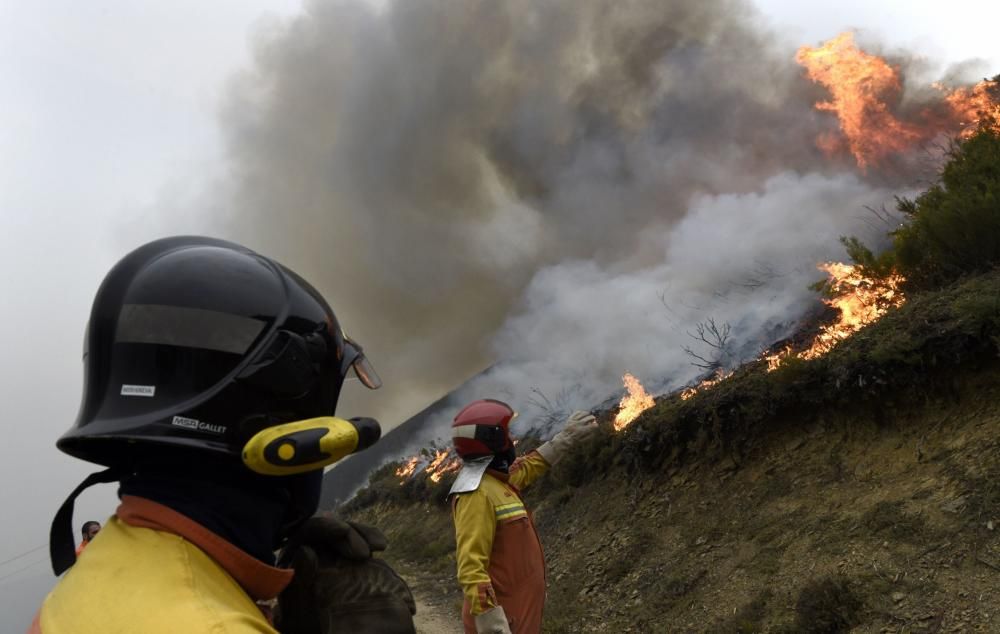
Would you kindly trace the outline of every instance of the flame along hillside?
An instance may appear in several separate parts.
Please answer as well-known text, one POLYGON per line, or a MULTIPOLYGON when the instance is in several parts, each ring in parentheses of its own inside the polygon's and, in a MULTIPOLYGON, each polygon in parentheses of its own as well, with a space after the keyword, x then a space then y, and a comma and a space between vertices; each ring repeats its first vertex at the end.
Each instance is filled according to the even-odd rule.
MULTIPOLYGON (((837 312, 836 320, 821 325, 817 334, 798 350, 791 344, 786 344, 777 352, 762 355, 757 361, 766 360, 768 373, 778 369, 785 360, 790 358, 806 360, 819 358, 854 333, 884 316, 891 308, 901 306, 905 300, 900 288, 904 281, 900 275, 892 274, 883 279, 867 278, 857 266, 840 263, 822 263, 817 268, 828 276, 822 287, 829 296, 822 301, 837 312)), ((452 449, 432 446, 402 461, 393 471, 401 486, 413 478, 427 478, 435 485, 448 475, 456 473, 461 467, 461 461, 452 449)), ((648 394, 638 378, 626 372, 623 377, 625 392, 620 400, 611 425, 615 432, 623 431, 646 410, 654 406, 655 398, 648 394)), ((710 377, 699 381, 697 385, 685 388, 674 394, 683 400, 690 399, 700 391, 710 388, 733 375, 734 370, 718 370, 710 377)))
MULTIPOLYGON (((885 59, 862 50, 855 44, 853 32, 845 32, 816 48, 802 46, 794 58, 803 67, 806 78, 827 90, 830 98, 816 103, 817 110, 834 114, 839 127, 817 138, 816 145, 832 158, 848 153, 862 172, 894 160, 910 160, 930 143, 942 142, 951 137, 968 138, 984 127, 1000 133, 1000 89, 996 80, 984 80, 973 85, 948 88, 939 83, 921 89, 919 98, 906 99, 900 69, 885 59)), ((906 301, 901 288, 906 280, 889 266, 878 278, 865 274, 859 266, 838 262, 819 263, 817 267, 827 275, 825 303, 838 311, 839 319, 826 325, 804 348, 785 343, 761 354, 772 372, 788 358, 813 360, 829 352, 836 344, 906 301)), ((402 485, 407 479, 425 477, 438 484, 446 474, 457 472, 462 463, 450 448, 432 447, 406 459, 395 471, 402 485)), ((619 432, 654 402, 637 379, 624 368, 623 382, 626 390, 613 425, 619 432)), ((685 400, 733 375, 734 368, 718 368, 678 394, 685 400)))
MULTIPOLYGON (((709 385, 652 399, 633 382, 629 400, 601 414, 601 433, 525 494, 546 549, 549 589, 544 631, 791 632, 893 632, 998 631, 1000 548, 1000 382, 1000 133, 996 120, 997 83, 978 88, 989 100, 973 133, 962 127, 935 184, 914 200, 899 200, 900 225, 888 235, 889 247, 877 255, 856 240, 844 240, 855 265, 827 266, 826 300, 836 318, 804 327, 803 333, 709 385), (641 410, 628 424, 614 420, 620 412, 641 410)), ((400 463, 385 465, 341 512, 382 527, 390 538, 389 558, 409 577, 420 595, 434 598, 457 618, 460 593, 455 582, 451 522, 444 500, 451 478, 432 479, 426 471, 441 455, 428 452, 422 477, 399 478, 400 463)), ((893 155, 851 153, 846 127, 841 148, 863 169, 893 155)), ((892 104, 876 110, 913 126, 913 119, 897 117, 892 104)))
MULTIPOLYGON (((527 494, 546 550, 551 580, 547 632, 575 631, 573 623, 604 621, 614 631, 840 631, 852 624, 890 631, 937 631, 934 626, 967 623, 991 632, 993 606, 999 599, 993 566, 1000 566, 1000 537, 994 529, 1000 494, 991 483, 1000 475, 1000 374, 996 340, 1000 335, 1000 271, 991 271, 933 291, 912 292, 907 301, 816 358, 791 355, 770 372, 765 359, 743 366, 726 380, 687 399, 665 396, 620 432, 614 431, 614 410, 602 414, 603 433, 527 494), (815 619, 833 626, 814 630, 798 627, 815 619), (677 629, 655 630, 666 614, 677 629)), ((450 483, 411 478, 401 487, 390 464, 343 510, 385 528, 393 541, 388 555, 404 569, 419 589, 450 605, 456 601, 450 519, 442 494, 450 483)))
MULTIPOLYGON (((787 632, 885 631, 889 632, 994 631, 1000 563, 1000 493, 994 484, 1000 476, 1000 371, 996 343, 1000 335, 1000 274, 994 270, 933 291, 912 292, 906 302, 814 359, 789 356, 770 373, 765 359, 740 367, 730 378, 685 400, 678 395, 663 397, 619 433, 613 427, 614 410, 602 414, 602 433, 527 493, 546 552, 550 582, 545 631, 787 632), (603 623, 605 628, 580 628, 579 623, 603 623)), ((454 580, 453 533, 444 495, 451 481, 413 478, 400 485, 391 465, 372 476, 371 484, 341 511, 384 528, 391 540, 387 554, 422 594, 458 615, 460 593, 454 580)))

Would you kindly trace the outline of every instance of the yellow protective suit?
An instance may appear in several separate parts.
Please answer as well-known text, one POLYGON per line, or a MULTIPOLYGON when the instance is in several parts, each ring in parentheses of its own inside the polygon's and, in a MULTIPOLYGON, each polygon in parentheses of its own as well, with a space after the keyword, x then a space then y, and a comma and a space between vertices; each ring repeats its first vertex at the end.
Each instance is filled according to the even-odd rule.
POLYGON ((277 634, 254 601, 273 598, 290 582, 293 572, 269 567, 186 517, 166 507, 146 499, 127 496, 115 514, 45 600, 28 634, 277 634))
POLYGON ((476 634, 474 617, 498 605, 503 607, 514 634, 532 634, 540 631, 545 595, 545 568, 543 551, 531 517, 520 496, 520 489, 528 486, 548 470, 549 465, 539 453, 532 452, 515 461, 508 474, 487 469, 477 490, 453 495, 452 506, 456 533, 458 578, 464 593, 463 623, 467 634, 476 634))

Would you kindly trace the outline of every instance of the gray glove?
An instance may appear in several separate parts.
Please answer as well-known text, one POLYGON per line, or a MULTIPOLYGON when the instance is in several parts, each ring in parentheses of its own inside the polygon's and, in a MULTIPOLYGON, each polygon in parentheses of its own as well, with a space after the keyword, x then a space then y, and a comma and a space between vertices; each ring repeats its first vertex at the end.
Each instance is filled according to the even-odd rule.
POLYGON ((508 621, 502 606, 497 606, 474 617, 477 634, 512 634, 509 625, 508 621))
POLYGON ((549 441, 540 446, 537 450, 550 465, 556 464, 571 448, 597 431, 598 427, 594 416, 586 412, 576 411, 568 419, 564 429, 549 441))
POLYGON ((279 564, 288 565, 296 571, 293 580, 279 597, 275 618, 276 629, 284 634, 332 634, 336 632, 402 634, 411 634, 416 631, 412 619, 416 606, 408 585, 382 560, 374 556, 375 552, 385 550, 388 541, 377 528, 343 520, 330 516, 316 516, 307 521, 292 538, 279 559, 279 564))

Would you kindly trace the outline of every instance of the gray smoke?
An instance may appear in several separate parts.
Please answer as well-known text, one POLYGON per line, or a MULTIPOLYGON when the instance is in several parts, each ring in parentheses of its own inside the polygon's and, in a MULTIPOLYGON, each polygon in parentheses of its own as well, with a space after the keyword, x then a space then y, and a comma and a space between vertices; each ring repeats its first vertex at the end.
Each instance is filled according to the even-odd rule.
POLYGON ((522 433, 530 426, 548 436, 570 411, 605 404, 615 385, 620 391, 622 371, 633 373, 654 394, 676 390, 707 374, 702 360, 719 361, 725 369, 759 357, 768 345, 793 333, 799 318, 818 301, 807 286, 823 277, 814 263, 844 258, 837 239, 848 226, 873 239, 879 227, 866 224, 860 210, 872 201, 889 199, 891 191, 873 188, 852 175, 801 175, 785 172, 765 181, 760 192, 697 196, 688 213, 674 228, 649 237, 663 254, 660 263, 646 267, 602 266, 592 261, 570 261, 544 268, 533 278, 512 316, 494 338, 496 356, 505 361, 455 397, 455 406, 443 412, 435 427, 442 430, 463 402, 496 393, 534 414, 519 419, 522 433), (698 326, 712 324, 730 331, 722 352, 698 339, 698 326))
POLYGON ((348 332, 366 346, 387 387, 369 396, 349 389, 343 411, 379 415, 390 427, 493 362, 489 375, 455 400, 499 395, 522 407, 559 401, 559 407, 590 407, 616 390, 627 370, 661 390, 683 385, 698 373, 683 350, 696 324, 708 319, 731 325, 735 355, 748 357, 789 329, 808 304, 817 260, 843 257, 836 238, 865 228, 863 207, 890 199, 892 179, 884 174, 855 175, 851 163, 825 159, 813 144, 817 135, 837 122, 812 108, 822 91, 803 79, 790 43, 782 42, 747 3, 737 0, 504 0, 397 0, 378 10, 359 2, 308 2, 302 16, 258 34, 255 67, 234 82, 223 118, 231 162, 229 181, 221 185, 229 233, 298 270, 327 296, 348 332))

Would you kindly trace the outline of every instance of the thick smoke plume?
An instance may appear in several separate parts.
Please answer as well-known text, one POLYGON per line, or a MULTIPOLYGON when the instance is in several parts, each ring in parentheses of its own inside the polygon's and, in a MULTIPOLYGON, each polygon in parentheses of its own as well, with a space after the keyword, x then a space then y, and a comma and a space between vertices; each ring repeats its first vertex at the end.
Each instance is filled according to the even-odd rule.
POLYGON ((806 286, 820 277, 815 262, 841 256, 837 236, 865 229, 864 205, 880 205, 913 175, 858 171, 851 160, 830 160, 815 145, 816 136, 836 129, 836 119, 812 108, 824 95, 794 62, 794 43, 780 42, 749 4, 736 0, 504 0, 397 0, 377 9, 359 2, 308 2, 301 16, 259 34, 255 67, 236 81, 223 116, 232 165, 226 208, 237 236, 302 273, 326 294, 349 334, 364 344, 387 386, 368 396, 349 389, 342 411, 380 415, 389 427, 492 363, 491 372, 455 400, 495 396, 543 410, 593 406, 616 391, 625 370, 660 390, 683 385, 699 372, 682 348, 698 345, 689 334, 707 318, 732 326, 730 361, 751 357, 791 328, 812 299, 806 286))

